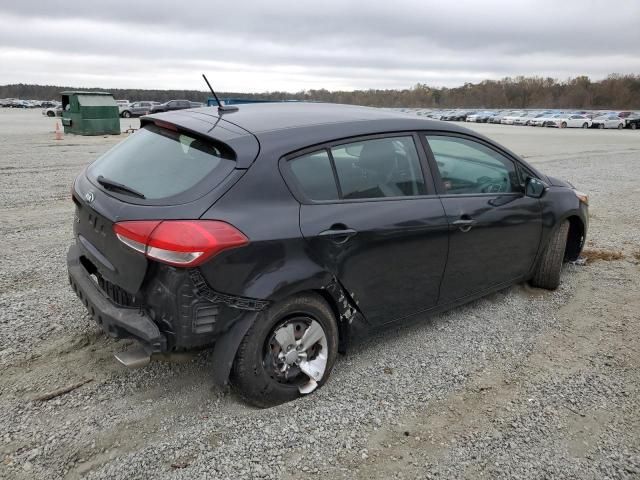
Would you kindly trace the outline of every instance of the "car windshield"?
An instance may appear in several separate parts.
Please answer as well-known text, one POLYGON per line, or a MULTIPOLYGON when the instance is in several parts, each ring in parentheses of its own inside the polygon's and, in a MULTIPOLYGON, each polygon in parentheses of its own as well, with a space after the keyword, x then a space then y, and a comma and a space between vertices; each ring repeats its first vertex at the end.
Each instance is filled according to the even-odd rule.
POLYGON ((147 125, 96 160, 89 168, 89 176, 95 179, 101 176, 112 182, 116 182, 140 193, 147 199, 157 199, 171 197, 187 191, 206 178, 212 183, 212 188, 219 184, 235 167, 235 156, 228 147, 215 145, 181 132, 160 128, 154 125, 147 125))

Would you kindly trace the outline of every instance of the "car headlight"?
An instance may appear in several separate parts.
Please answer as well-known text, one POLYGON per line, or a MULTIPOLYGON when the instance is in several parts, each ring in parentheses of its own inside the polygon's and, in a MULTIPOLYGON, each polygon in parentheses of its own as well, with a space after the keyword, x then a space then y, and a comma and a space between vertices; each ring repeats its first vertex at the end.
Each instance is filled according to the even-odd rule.
POLYGON ((589 200, 588 195, 584 193, 574 189, 573 191, 576 196, 580 201, 586 205, 590 204, 589 203, 589 200))

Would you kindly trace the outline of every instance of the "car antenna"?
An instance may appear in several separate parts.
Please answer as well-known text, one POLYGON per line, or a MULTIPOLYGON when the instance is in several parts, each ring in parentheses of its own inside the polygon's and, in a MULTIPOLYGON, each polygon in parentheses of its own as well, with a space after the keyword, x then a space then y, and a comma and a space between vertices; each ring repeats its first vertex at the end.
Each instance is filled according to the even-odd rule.
POLYGON ((211 86, 205 74, 201 74, 214 97, 218 105, 218 109, 219 113, 235 111, 239 110, 237 106, 225 105, 222 104, 215 92, 211 86))

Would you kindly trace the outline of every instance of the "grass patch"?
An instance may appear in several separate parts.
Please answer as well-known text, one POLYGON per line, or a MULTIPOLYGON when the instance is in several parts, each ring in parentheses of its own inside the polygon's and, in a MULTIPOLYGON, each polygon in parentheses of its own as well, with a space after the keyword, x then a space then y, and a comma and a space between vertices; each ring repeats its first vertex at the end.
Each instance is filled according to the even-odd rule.
MULTIPOLYGON (((594 248, 588 248, 583 250, 581 255, 585 258, 587 262, 602 261, 609 261, 620 260, 624 258, 624 254, 620 251, 594 248)), ((640 251, 636 254, 640 256, 640 251)))

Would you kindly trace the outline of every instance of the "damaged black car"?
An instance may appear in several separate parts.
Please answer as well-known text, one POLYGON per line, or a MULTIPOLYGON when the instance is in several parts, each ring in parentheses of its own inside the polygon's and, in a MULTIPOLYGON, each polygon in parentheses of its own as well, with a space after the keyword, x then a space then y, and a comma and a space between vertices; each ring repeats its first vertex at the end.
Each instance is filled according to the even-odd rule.
POLYGON ((140 348, 115 355, 126 366, 144 366, 154 354, 212 348, 211 374, 218 385, 230 382, 247 401, 266 408, 314 391, 326 382, 339 352, 346 352, 351 341, 375 330, 426 317, 522 281, 550 290, 558 287, 563 261, 577 259, 584 243, 588 224, 588 198, 567 182, 547 176, 504 147, 464 127, 380 109, 316 103, 243 104, 239 109, 200 108, 141 117, 141 129, 88 166, 76 179, 71 193, 75 204, 74 240, 67 257, 70 284, 100 328, 114 337, 136 339, 140 348))

